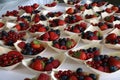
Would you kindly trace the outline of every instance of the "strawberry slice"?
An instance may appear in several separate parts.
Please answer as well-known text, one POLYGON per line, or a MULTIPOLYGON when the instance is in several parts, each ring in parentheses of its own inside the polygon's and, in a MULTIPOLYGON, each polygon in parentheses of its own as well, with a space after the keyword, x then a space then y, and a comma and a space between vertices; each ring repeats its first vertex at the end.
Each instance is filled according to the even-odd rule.
POLYGON ((0 22, 0 28, 4 26, 4 23, 0 22))
POLYGON ((31 46, 35 49, 37 49, 41 47, 40 41, 36 40, 35 40, 31 42, 31 46))
POLYGON ((35 61, 30 64, 30 66, 31 68, 39 71, 43 71, 44 69, 45 64, 42 60, 36 59, 35 61))
POLYGON ((51 41, 55 40, 59 38, 59 35, 54 32, 49 32, 50 38, 51 41))

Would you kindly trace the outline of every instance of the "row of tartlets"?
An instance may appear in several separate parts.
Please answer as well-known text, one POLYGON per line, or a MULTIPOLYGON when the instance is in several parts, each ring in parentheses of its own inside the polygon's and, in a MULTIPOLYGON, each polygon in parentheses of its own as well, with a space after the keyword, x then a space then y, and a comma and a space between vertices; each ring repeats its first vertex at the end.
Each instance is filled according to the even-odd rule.
MULTIPOLYGON (((19 6, 19 11, 15 10, 6 12, 6 14, 4 14, 0 20, 0 44, 2 45, 0 48, 1 52, 0 59, 0 68, 10 70, 14 69, 17 65, 21 63, 27 68, 33 72, 37 73, 41 73, 37 78, 31 80, 43 80, 45 77, 45 80, 52 80, 50 79, 57 80, 99 80, 99 75, 103 74, 115 74, 120 72, 119 70, 120 68, 120 63, 119 52, 106 55, 102 55, 102 45, 98 44, 102 42, 109 48, 118 49, 120 49, 120 38, 119 34, 120 24, 120 18, 115 15, 120 15, 120 8, 106 2, 94 2, 90 4, 86 4, 82 5, 79 4, 80 0, 64 0, 64 2, 70 6, 66 8, 64 12, 50 12, 46 10, 41 10, 40 7, 47 9, 55 8, 57 4, 57 2, 53 2, 49 4, 44 5, 35 4, 27 6, 19 6), (87 73, 89 72, 83 72, 81 68, 79 68, 75 71, 76 70, 68 70, 62 71, 58 69, 64 62, 66 58, 67 57, 68 57, 80 63, 85 63, 86 66, 98 74, 87 73), (53 49, 58 53, 60 53, 61 54, 56 54, 56 56, 46 57, 42 57, 41 54, 43 54, 47 50, 48 46, 53 49), (76 48, 79 43, 80 40, 85 43, 93 43, 84 46, 80 46, 76 48), (67 37, 63 37, 64 33, 69 35, 67 37), (46 74, 44 73, 50 73, 51 71, 51 76, 46 74), (27 59, 23 57, 32 57, 27 59)), ((29 80, 31 79, 27 79, 25 80, 29 80)))

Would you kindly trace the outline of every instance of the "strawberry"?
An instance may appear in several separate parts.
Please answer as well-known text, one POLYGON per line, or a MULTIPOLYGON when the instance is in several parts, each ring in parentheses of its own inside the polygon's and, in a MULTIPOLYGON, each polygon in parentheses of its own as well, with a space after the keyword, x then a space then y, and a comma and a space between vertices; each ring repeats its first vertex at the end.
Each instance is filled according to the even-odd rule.
POLYGON ((20 42, 19 44, 18 42, 18 47, 20 47, 22 49, 26 48, 25 47, 25 42, 20 42))
POLYGON ((55 45, 54 43, 54 47, 58 48, 59 50, 60 48, 60 46, 57 42, 55 45))
POLYGON ((46 28, 44 27, 39 27, 38 32, 46 32, 46 28))
POLYGON ((92 36, 91 35, 90 40, 98 40, 98 36, 92 36))
POLYGON ((82 27, 85 29, 86 29, 87 25, 85 22, 81 22, 80 25, 82 27))
POLYGON ((36 59, 35 61, 30 64, 30 66, 31 68, 39 71, 43 71, 44 69, 45 64, 42 60, 36 59))
POLYGON ((104 25, 100 26, 100 28, 102 31, 108 29, 108 26, 106 24, 102 24, 104 25))
POLYGON ((63 20, 59 20, 58 23, 59 26, 61 26, 65 24, 65 21, 63 20))
POLYGON ((87 76, 86 76, 84 80, 93 80, 91 77, 87 76))
POLYGON ((74 9, 73 8, 69 8, 66 12, 68 14, 73 14, 74 13, 74 9))
POLYGON ((110 34, 106 37, 107 42, 108 41, 112 41, 117 39, 117 35, 114 33, 112 33, 110 34))
POLYGON ((56 3, 55 1, 51 3, 51 6, 56 6, 57 5, 57 1, 56 3))
POLYGON ((91 4, 93 5, 91 6, 95 6, 99 5, 95 2, 91 4))
POLYGON ((50 39, 51 41, 55 40, 59 38, 58 34, 56 34, 56 33, 51 31, 50 33, 49 31, 50 39))
POLYGON ((15 27, 17 30, 18 31, 22 30, 21 29, 21 27, 18 23, 16 26, 15 24, 15 27))
POLYGON ((80 33, 80 30, 76 28, 75 29, 74 27, 73 32, 78 33, 80 33))
POLYGON ((60 65, 60 61, 58 60, 53 60, 52 63, 53 67, 56 68, 60 65))
POLYGON ((41 73, 38 78, 37 80, 51 80, 50 76, 48 75, 49 74, 41 73))
POLYGON ((33 8, 31 6, 27 6, 26 8, 25 6, 25 12, 28 13, 32 13, 33 12, 33 8))
POLYGON ((39 14, 36 14, 33 19, 34 22, 36 23, 40 21, 39 14))
POLYGON ((78 80, 76 76, 73 75, 69 77, 69 80, 78 80))
POLYGON ((67 50, 67 47, 65 46, 61 46, 60 49, 67 50))
POLYGON ((53 67, 53 64, 51 63, 47 64, 45 67, 45 71, 51 71, 53 67))
POLYGON ((50 37, 50 36, 48 32, 47 32, 41 36, 45 39, 51 38, 50 37))
POLYGON ((0 22, 0 28, 4 26, 4 23, 0 22))
POLYGON ((112 11, 109 7, 108 9, 107 7, 106 12, 111 13, 112 11))
POLYGON ((35 9, 39 7, 39 4, 35 3, 34 2, 33 7, 35 9))
POLYGON ((112 57, 110 57, 108 62, 110 62, 108 63, 112 66, 115 66, 119 68, 120 68, 120 60, 118 60, 112 57))
POLYGON ((83 11, 86 9, 85 6, 80 6, 80 10, 83 11))
POLYGON ((117 12, 119 9, 118 7, 114 6, 113 5, 112 10, 113 10, 117 12))
POLYGON ((98 67, 97 68, 97 69, 104 72, 104 67, 100 66, 98 67))
POLYGON ((37 40, 35 40, 31 42, 31 44, 32 48, 37 49, 41 47, 41 45, 39 41, 37 40))
POLYGON ((71 42, 70 40, 66 42, 67 49, 68 47, 69 49, 73 47, 73 45, 72 40, 71 42))
POLYGON ((73 56, 77 58, 82 60, 86 60, 87 58, 87 57, 86 53, 81 51, 82 52, 76 52, 73 56))

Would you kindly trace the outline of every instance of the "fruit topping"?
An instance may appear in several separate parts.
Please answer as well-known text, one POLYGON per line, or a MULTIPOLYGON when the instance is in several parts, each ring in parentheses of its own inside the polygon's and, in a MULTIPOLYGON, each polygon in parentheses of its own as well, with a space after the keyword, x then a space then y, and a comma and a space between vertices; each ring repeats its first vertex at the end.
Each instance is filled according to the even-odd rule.
POLYGON ((10 51, 1 55, 0 56, 0 66, 3 67, 11 66, 22 61, 23 57, 24 56, 20 55, 22 54, 17 51, 10 51))
POLYGON ((65 22, 71 24, 78 22, 84 19, 80 16, 78 15, 67 15, 69 16, 65 17, 65 22))
POLYGON ((67 4, 72 5, 79 3, 81 0, 67 0, 67 4))
POLYGON ((16 10, 12 10, 14 11, 8 11, 3 15, 2 16, 2 17, 7 16, 12 16, 17 17, 19 12, 16 10))
POLYGON ((116 19, 115 18, 112 14, 111 16, 107 16, 103 19, 107 22, 112 22, 116 19))
POLYGON ((57 2, 55 1, 49 4, 45 4, 45 6, 49 7, 53 7, 57 5, 57 2))
POLYGON ((60 70, 55 72, 54 75, 56 79, 57 80, 97 80, 98 76, 96 74, 90 73, 89 74, 83 71, 82 68, 78 68, 78 69, 75 70, 77 71, 67 70, 63 70, 65 71, 60 70))
POLYGON ((33 5, 23 6, 19 6, 19 11, 21 9, 25 11, 27 13, 31 13, 40 6, 38 5, 40 4, 34 3, 33 5))
POLYGON ((45 15, 49 18, 58 17, 62 15, 64 13, 60 11, 57 12, 49 12, 45 15))
POLYGON ((50 75, 43 73, 42 72, 39 76, 31 79, 30 78, 26 78, 23 80, 51 80, 51 79, 50 75))
POLYGON ((0 28, 2 28, 5 24, 2 22, 0 22, 0 28))
POLYGON ((60 64, 61 62, 57 59, 55 59, 52 57, 49 58, 38 56, 37 57, 32 59, 30 64, 29 67, 35 70, 42 71, 50 71, 54 68, 57 68, 60 64))
POLYGON ((80 10, 79 10, 75 8, 75 9, 71 7, 67 9, 66 12, 66 13, 71 15, 74 14, 80 13, 80 10))
POLYGON ((1 40, 5 43, 3 44, 9 46, 13 46, 13 45, 17 40, 21 40, 25 38, 23 37, 27 34, 24 32, 22 32, 18 33, 12 30, 8 31, 8 32, 4 30, 3 29, 0 33, 0 40, 1 40))
POLYGON ((109 44, 107 43, 114 44, 120 44, 120 36, 118 36, 114 33, 111 33, 107 35, 105 39, 106 40, 105 43, 106 43, 109 44))
POLYGON ((36 25, 32 25, 29 29, 29 31, 33 33, 38 32, 47 32, 49 29, 49 27, 42 24, 34 24, 36 25))
POLYGON ((39 41, 37 40, 33 40, 32 42, 28 43, 22 42, 18 43, 18 47, 22 49, 21 52, 22 54, 27 55, 36 55, 43 51, 45 48, 43 44, 39 41))
POLYGON ((82 60, 86 60, 94 57, 95 56, 96 56, 100 54, 100 49, 96 47, 91 47, 87 49, 81 49, 74 51, 71 50, 68 52, 70 56, 71 56, 78 59, 82 60))
POLYGON ((60 36, 60 30, 55 30, 51 29, 51 30, 47 32, 42 35, 37 37, 37 39, 45 41, 52 41, 58 39, 60 36))
POLYGON ((96 13, 92 15, 90 14, 86 14, 85 17, 87 19, 95 18, 99 17, 99 14, 96 13))
POLYGON ((61 38, 57 40, 55 40, 52 42, 52 46, 59 49, 66 50, 70 49, 74 47, 75 47, 76 43, 77 44, 75 40, 74 39, 66 38, 61 38))
POLYGON ((100 55, 96 56, 91 60, 93 61, 88 61, 87 64, 93 68, 94 68, 100 71, 109 73, 114 72, 120 69, 120 57, 116 56, 100 55))
POLYGON ((79 23, 81 24, 77 24, 73 26, 69 26, 66 28, 65 29, 65 30, 76 33, 80 33, 84 32, 84 31, 87 27, 87 23, 83 22, 79 23))
POLYGON ((81 11, 85 11, 86 7, 83 5, 75 5, 75 7, 76 9, 81 11))
POLYGON ((49 26, 52 27, 63 26, 65 23, 65 21, 60 19, 52 19, 54 20, 49 20, 49 26))
POLYGON ((82 39, 95 40, 102 40, 103 38, 103 37, 100 33, 99 31, 92 31, 94 32, 90 31, 85 31, 87 32, 83 32, 82 35, 82 39))
POLYGON ((101 30, 102 31, 113 28, 113 25, 108 23, 100 22, 99 21, 98 26, 101 30))

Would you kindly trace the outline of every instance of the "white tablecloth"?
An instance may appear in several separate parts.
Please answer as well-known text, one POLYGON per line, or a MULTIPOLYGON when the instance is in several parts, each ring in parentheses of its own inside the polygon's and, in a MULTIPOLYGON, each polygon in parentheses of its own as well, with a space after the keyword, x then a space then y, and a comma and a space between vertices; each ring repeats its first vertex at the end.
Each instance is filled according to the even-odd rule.
MULTIPOLYGON (((24 80, 24 78, 29 77, 31 78, 35 76, 35 74, 30 71, 21 64, 13 70, 9 71, 4 70, 0 69, 0 80, 24 80)), ((81 63, 77 63, 77 62, 70 59, 71 58, 66 58, 65 62, 58 68, 63 69, 77 69, 79 67, 83 68, 83 70, 89 72, 94 72, 92 71, 85 66, 85 65, 81 63)), ((108 75, 110 76, 106 75, 108 76, 102 75, 104 76, 100 77, 100 80, 120 80, 120 76, 117 76, 120 75, 120 73, 119 73, 116 75, 108 75)), ((41 55, 44 56, 52 56, 56 54, 59 54, 57 53, 53 50, 50 48, 48 48, 46 52, 43 54, 41 55)), ((60 4, 54 9, 55 11, 59 10, 64 11, 65 9, 65 4, 60 4)), ((103 54, 108 53, 116 52, 116 50, 112 50, 105 47, 103 49, 103 53, 102 51, 103 54)), ((17 4, 16 3, 16 7, 13 7, 12 5, 8 8, 5 7, 1 9, 2 11, 1 10, 0 14, 4 13, 4 10, 5 8, 9 10, 11 9, 15 9, 17 8, 17 4)), ((84 44, 80 41, 78 46, 76 47, 79 47, 84 45, 86 44, 84 44)), ((27 4, 32 4, 34 3, 30 2, 27 4)), ((24 4, 21 5, 25 5, 28 3, 24 4)))

